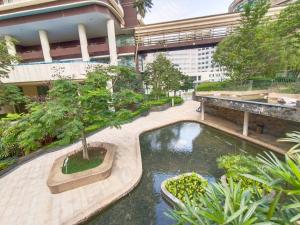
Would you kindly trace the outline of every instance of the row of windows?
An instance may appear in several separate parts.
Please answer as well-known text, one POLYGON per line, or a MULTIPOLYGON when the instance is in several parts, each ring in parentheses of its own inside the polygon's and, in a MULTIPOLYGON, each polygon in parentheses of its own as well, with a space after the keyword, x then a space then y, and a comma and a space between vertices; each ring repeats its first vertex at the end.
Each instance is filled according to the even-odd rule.
POLYGON ((204 48, 200 48, 197 50, 202 51, 211 49, 215 49, 215 47, 206 47, 204 48))

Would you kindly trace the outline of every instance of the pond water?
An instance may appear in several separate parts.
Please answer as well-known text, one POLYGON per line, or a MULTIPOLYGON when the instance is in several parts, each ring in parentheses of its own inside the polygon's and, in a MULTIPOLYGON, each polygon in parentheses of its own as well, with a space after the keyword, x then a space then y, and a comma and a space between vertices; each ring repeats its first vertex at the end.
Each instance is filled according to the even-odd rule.
POLYGON ((137 188, 127 196, 119 201, 108 209, 88 221, 85 225, 169 225, 175 223, 164 214, 171 209, 161 196, 160 187, 162 181, 168 178, 182 173, 194 171, 207 178, 209 182, 213 182, 222 176, 223 171, 217 168, 216 160, 219 156, 231 153, 238 153, 245 152, 251 154, 261 153, 267 150, 204 125, 192 122, 182 122, 145 133, 140 137, 140 141, 143 164, 143 176, 141 181, 137 188))

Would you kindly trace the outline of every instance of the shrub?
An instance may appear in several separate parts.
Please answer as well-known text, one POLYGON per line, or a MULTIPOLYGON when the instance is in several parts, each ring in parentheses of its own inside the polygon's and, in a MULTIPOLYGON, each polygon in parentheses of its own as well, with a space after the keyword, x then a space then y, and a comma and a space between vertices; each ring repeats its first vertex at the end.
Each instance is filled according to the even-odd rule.
POLYGON ((190 174, 192 175, 183 175, 179 177, 180 178, 174 180, 170 180, 166 182, 166 189, 171 193, 177 198, 183 202, 187 201, 186 200, 186 196, 191 200, 193 200, 197 194, 203 193, 205 192, 205 188, 208 184, 207 180, 203 179, 205 178, 201 178, 195 173, 190 174))
POLYGON ((271 189, 267 186, 250 179, 244 178, 246 177, 239 175, 242 174, 250 174, 257 175, 258 173, 259 168, 262 168, 262 165, 259 160, 258 160, 254 157, 248 155, 240 154, 237 154, 233 155, 226 155, 222 156, 217 159, 218 167, 225 170, 225 174, 227 178, 227 181, 230 177, 234 182, 241 182, 241 187, 244 189, 252 188, 255 186, 256 189, 261 193, 265 191, 269 192, 270 190, 271 189))
POLYGON ((116 109, 127 109, 133 111, 136 109, 137 105, 143 101, 143 95, 135 92, 131 90, 121 90, 123 91, 114 94, 114 104, 116 109))
POLYGON ((176 96, 175 98, 174 96, 174 103, 175 105, 179 105, 183 103, 185 101, 180 97, 176 96))
POLYGON ((204 193, 200 195, 196 196, 195 200, 186 199, 185 205, 178 210, 173 210, 170 215, 177 223, 175 224, 189 225, 193 224, 202 225, 207 225, 209 224, 214 225, 218 224, 229 225, 244 225, 259 224, 259 222, 267 221, 265 217, 257 215, 256 211, 264 211, 262 204, 266 200, 260 200, 258 195, 242 188, 240 182, 236 183, 229 179, 228 185, 218 183, 214 184, 209 184, 204 193))
POLYGON ((12 114, 8 113, 4 118, 1 119, 4 121, 16 121, 22 118, 23 118, 23 114, 18 114, 16 113, 12 114))
POLYGON ((16 162, 16 159, 14 158, 8 158, 4 160, 0 160, 0 171, 8 167, 16 162))
POLYGON ((223 82, 204 82, 198 85, 196 88, 197 91, 216 91, 221 90, 225 88, 226 83, 225 81, 223 82))

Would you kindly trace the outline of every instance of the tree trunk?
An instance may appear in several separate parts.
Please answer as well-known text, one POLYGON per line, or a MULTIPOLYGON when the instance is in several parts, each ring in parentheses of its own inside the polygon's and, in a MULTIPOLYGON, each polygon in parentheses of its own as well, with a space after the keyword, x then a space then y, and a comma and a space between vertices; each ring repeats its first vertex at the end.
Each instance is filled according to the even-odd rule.
POLYGON ((88 149, 87 143, 86 136, 84 132, 82 132, 82 136, 81 138, 83 150, 83 159, 89 160, 88 149))
POLYGON ((16 113, 16 108, 15 104, 12 104, 13 112, 15 115, 16 113))

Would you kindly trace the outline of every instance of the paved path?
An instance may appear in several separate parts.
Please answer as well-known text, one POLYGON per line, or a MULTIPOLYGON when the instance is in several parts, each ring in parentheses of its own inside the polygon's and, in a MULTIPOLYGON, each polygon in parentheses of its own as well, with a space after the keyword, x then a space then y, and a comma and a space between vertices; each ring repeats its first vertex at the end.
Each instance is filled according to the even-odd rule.
MULTIPOLYGON (((0 179, 0 225, 50 225, 73 224, 83 220, 87 217, 125 195, 133 189, 138 183, 142 174, 142 168, 138 136, 143 132, 182 120, 200 120, 200 114, 195 111, 200 103, 192 101, 188 101, 181 106, 175 107, 162 112, 154 112, 147 116, 138 119, 131 123, 122 126, 122 129, 106 129, 99 132, 88 138, 88 142, 97 141, 111 142, 117 144, 119 147, 111 175, 108 179, 86 186, 55 195, 51 194, 46 185, 46 181, 50 170, 53 163, 56 158, 71 151, 80 145, 78 143, 67 147, 59 151, 46 154, 35 159, 23 165, 4 177, 0 179)), ((212 123, 213 119, 207 116, 208 123, 212 123)), ((216 126, 221 127, 219 120, 216 126)))

